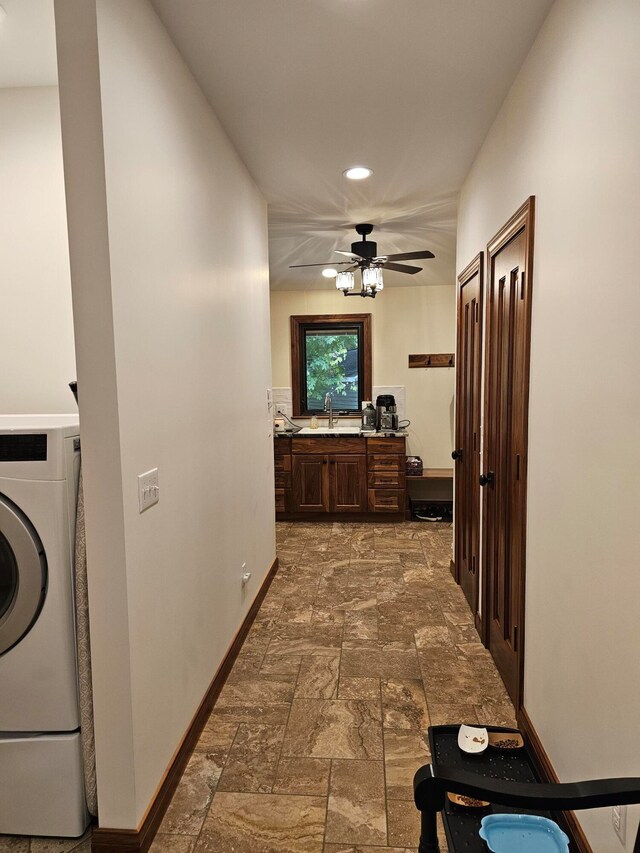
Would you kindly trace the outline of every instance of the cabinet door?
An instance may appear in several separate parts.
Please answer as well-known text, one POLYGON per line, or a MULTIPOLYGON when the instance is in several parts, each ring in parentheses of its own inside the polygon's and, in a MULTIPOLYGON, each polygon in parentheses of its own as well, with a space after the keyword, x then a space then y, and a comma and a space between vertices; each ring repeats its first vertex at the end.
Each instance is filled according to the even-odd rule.
POLYGON ((330 507, 332 512, 360 512, 366 510, 367 490, 366 455, 341 455, 334 454, 329 456, 331 495, 330 507))
POLYGON ((316 454, 297 454, 292 457, 292 485, 293 511, 304 512, 327 512, 329 508, 329 494, 328 459, 326 455, 316 454))

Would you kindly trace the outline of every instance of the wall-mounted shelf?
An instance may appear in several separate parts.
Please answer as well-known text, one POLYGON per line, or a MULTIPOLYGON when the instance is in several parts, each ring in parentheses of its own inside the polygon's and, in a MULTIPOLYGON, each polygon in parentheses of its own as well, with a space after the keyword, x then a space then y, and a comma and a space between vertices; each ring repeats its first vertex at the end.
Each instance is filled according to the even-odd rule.
POLYGON ((408 368, 450 368, 455 366, 455 355, 452 353, 438 354, 410 354, 408 357, 408 368))

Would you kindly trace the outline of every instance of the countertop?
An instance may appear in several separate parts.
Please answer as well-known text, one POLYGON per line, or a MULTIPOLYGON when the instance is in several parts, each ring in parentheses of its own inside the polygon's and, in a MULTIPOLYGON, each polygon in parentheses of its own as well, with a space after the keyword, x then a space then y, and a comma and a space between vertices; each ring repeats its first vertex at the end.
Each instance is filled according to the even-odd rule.
POLYGON ((279 431, 274 433, 274 437, 294 437, 299 436, 307 438, 311 437, 324 438, 343 437, 350 438, 369 437, 373 438, 396 437, 408 436, 408 434, 405 430, 391 431, 364 431, 357 427, 335 427, 331 429, 327 427, 319 427, 315 429, 309 427, 305 427, 296 432, 279 431))

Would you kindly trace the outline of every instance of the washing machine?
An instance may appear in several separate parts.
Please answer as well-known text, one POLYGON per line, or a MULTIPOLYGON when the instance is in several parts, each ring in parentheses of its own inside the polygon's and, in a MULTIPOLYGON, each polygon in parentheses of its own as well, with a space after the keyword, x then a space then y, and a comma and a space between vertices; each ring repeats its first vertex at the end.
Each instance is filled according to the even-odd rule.
POLYGON ((0 416, 0 834, 42 835, 78 837, 88 825, 84 791, 76 657, 73 565, 76 503, 80 458, 79 422, 77 416, 61 415, 0 416))

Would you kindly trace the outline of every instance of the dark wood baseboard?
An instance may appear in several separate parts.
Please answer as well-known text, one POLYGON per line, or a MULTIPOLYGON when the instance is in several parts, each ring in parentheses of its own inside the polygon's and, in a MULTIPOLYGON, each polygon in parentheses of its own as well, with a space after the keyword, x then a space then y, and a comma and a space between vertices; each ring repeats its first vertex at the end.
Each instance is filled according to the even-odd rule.
POLYGON ((146 853, 150 846, 163 818, 194 748, 237 657, 254 620, 278 569, 278 557, 273 563, 244 620, 208 689, 192 721, 153 801, 150 806, 144 819, 138 830, 126 830, 97 827, 93 831, 91 843, 91 853, 146 853))
POLYGON ((460 583, 457 575, 456 566, 454 559, 450 559, 450 571, 452 576, 456 583, 460 583))
MULTIPOLYGON (((556 783, 560 781, 525 708, 521 707, 517 713, 518 725, 526 739, 537 770, 543 782, 556 783)), ((559 813, 563 820, 563 828, 570 839, 570 848, 572 853, 594 853, 573 811, 559 813)))
POLYGON ((384 512, 376 513, 361 512, 357 513, 334 513, 325 512, 321 513, 281 512, 276 513, 276 521, 329 522, 364 522, 380 524, 389 523, 398 523, 405 520, 405 513, 403 511, 391 513, 384 512))

